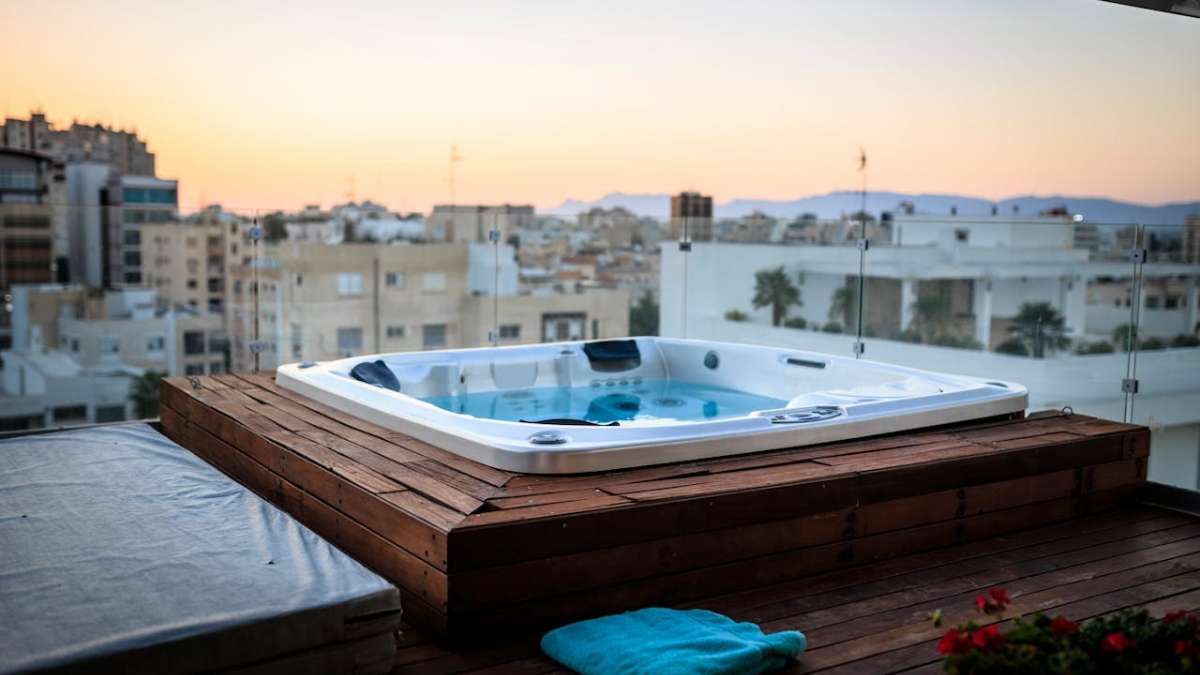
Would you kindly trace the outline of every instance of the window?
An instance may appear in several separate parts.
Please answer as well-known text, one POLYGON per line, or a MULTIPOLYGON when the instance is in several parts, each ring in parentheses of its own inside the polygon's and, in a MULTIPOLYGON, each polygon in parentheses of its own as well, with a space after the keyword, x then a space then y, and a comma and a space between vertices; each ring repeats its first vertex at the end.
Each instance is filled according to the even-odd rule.
POLYGON ((120 352, 120 348, 118 338, 111 336, 102 336, 99 343, 100 355, 117 354, 120 352))
POLYGON ((423 290, 426 292, 444 292, 447 287, 447 277, 445 273, 435 272, 437 273, 425 273, 423 276, 423 290))
POLYGON ((77 406, 67 406, 57 407, 53 409, 53 414, 56 423, 69 420, 87 420, 87 410, 86 405, 79 405, 77 406))
POLYGON ((427 324, 422 326, 422 344, 424 348, 434 348, 447 346, 447 329, 446 324, 427 324))
POLYGON ((397 339, 404 338, 406 333, 405 326, 401 325, 392 325, 386 327, 386 337, 392 339, 397 339))
POLYGON ((36 173, 32 171, 14 170, 0 170, 0 188, 33 190, 37 188, 37 180, 36 173))
POLYGON ((1160 306, 1160 296, 1147 296, 1145 300, 1145 304, 1146 308, 1151 309, 1158 309, 1160 306))
POLYGON ((209 373, 214 374, 220 374, 224 372, 224 363, 221 361, 214 361, 209 364, 209 373))
POLYGON ((337 276, 337 291, 338 295, 360 295, 363 291, 363 275, 360 273, 339 273, 337 276))
POLYGON ((302 352, 303 340, 302 325, 294 322, 291 326, 291 334, 292 354, 293 358, 301 358, 302 352))
POLYGON ((126 245, 140 245, 141 241, 140 230, 131 229, 125 231, 123 234, 123 240, 126 245))
POLYGON ((112 405, 110 406, 97 406, 95 412, 95 423, 118 422, 126 420, 125 410, 125 406, 121 405, 112 405))
POLYGON ((543 329, 542 334, 543 342, 550 342, 570 340, 583 340, 586 322, 586 315, 582 313, 555 313, 553 314, 544 314, 542 318, 543 329))
POLYGON ((146 349, 147 352, 161 352, 165 350, 165 337, 161 336, 152 336, 147 338, 146 349))
POLYGON ((141 267, 141 256, 140 251, 134 250, 132 251, 125 251, 123 257, 124 265, 132 267, 141 267))
POLYGON ((185 246, 188 248, 195 248, 197 245, 197 239, 194 237, 186 237, 185 242, 185 246))
POLYGON ((499 326, 499 339, 520 339, 521 329, 520 324, 505 324, 499 326))
POLYGON ((404 288, 404 278, 403 274, 395 272, 387 272, 385 275, 385 283, 387 287, 396 288, 404 288))
POLYGON ((204 374, 204 364, 185 364, 185 374, 190 375, 200 375, 204 374))
POLYGON ((967 242, 969 239, 969 230, 965 229, 956 229, 954 232, 955 236, 955 240, 959 242, 967 242))
POLYGON ((194 290, 198 288, 198 281, 195 279, 188 279, 186 283, 188 290, 194 290))
POLYGON ((186 260, 186 265, 188 274, 194 275, 198 274, 199 270, 199 260, 194 258, 190 258, 186 260))
POLYGON ((184 341, 184 351, 185 355, 190 355, 203 354, 205 351, 204 331, 185 331, 183 335, 184 341))
POLYGON ((355 355, 362 350, 363 344, 363 330, 359 327, 337 328, 337 345, 339 353, 348 356, 355 355))

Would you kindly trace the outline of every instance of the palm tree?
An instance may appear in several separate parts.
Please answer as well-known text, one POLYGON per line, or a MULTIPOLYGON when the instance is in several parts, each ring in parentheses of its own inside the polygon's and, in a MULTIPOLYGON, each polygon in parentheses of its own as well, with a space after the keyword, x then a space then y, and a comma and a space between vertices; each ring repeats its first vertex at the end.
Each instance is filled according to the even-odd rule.
POLYGON ((161 381, 166 374, 160 371, 148 370, 132 381, 130 388, 130 398, 134 405, 136 414, 139 419, 146 419, 158 417, 159 412, 159 390, 161 381))
POLYGON ((848 280, 845 286, 838 289, 832 295, 828 318, 830 322, 841 324, 851 331, 855 331, 857 326, 858 304, 858 280, 856 276, 848 280))
POLYGON ((1070 341, 1066 335, 1065 318, 1048 302, 1023 303, 1008 330, 1012 339, 1020 341, 1027 346, 1029 353, 1035 358, 1043 358, 1047 351, 1051 352, 1069 347, 1070 341))
POLYGON ((949 303, 940 293, 935 292, 921 293, 911 306, 913 313, 913 323, 923 342, 930 343, 945 334, 951 318, 949 303))
POLYGON ((785 318, 789 307, 794 305, 798 306, 802 305, 799 289, 794 284, 781 265, 777 268, 757 271, 755 275, 755 292, 751 303, 755 309, 770 306, 772 310, 772 326, 780 326, 785 318))

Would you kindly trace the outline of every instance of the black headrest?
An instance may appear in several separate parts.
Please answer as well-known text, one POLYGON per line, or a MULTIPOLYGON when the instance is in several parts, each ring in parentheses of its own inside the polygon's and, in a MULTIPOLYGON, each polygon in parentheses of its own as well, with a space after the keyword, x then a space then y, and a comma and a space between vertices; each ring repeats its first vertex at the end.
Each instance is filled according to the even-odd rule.
POLYGON ((363 362, 356 365, 350 372, 350 376, 357 380, 399 392, 401 388, 399 380, 382 359, 371 362, 363 362))

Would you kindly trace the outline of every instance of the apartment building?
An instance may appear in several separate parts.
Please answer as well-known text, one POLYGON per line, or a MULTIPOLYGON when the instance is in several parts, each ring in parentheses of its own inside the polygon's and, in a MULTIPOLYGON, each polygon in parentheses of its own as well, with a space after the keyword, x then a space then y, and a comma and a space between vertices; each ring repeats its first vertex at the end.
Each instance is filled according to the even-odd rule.
POLYGON ((495 230, 499 232, 501 241, 507 241, 516 230, 531 228, 537 223, 533 205, 498 205, 435 205, 430 215, 425 221, 426 239, 431 242, 461 243, 482 242, 488 241, 489 232, 495 230))
MULTIPOLYGON (((44 155, 28 151, 0 149, 0 293, 7 296, 13 284, 44 283, 53 281, 58 273, 66 249, 64 211, 56 206, 65 190, 65 179, 62 166, 44 155)), ((0 305, 0 349, 7 349, 11 344, 11 311, 5 303, 0 305)))
POLYGON ((76 285, 44 284, 15 286, 13 290, 13 352, 32 354, 55 352, 65 355, 84 368, 103 367, 131 372, 153 370, 175 375, 226 372, 223 320, 221 316, 185 308, 162 310, 153 289, 100 290, 76 285))
MULTIPOLYGON (((932 218, 899 215, 865 253, 863 299, 865 357, 930 370, 1021 382, 1030 389, 1031 409, 1071 407, 1078 412, 1122 419, 1126 356, 1114 333, 1131 320, 1131 266, 1113 229, 1098 233, 1108 250, 1076 247, 1075 223, 1059 218, 932 218), (1047 351, 1041 359, 993 351, 1013 336, 1012 327, 1023 304, 1048 303, 1062 319, 1070 347, 1047 351), (1110 353, 1076 354, 1076 348, 1100 342, 1110 353)), ((857 307, 860 250, 853 245, 806 245, 698 243, 687 253, 668 246, 663 250, 660 322, 662 335, 764 344, 839 354, 852 354, 857 307), (753 308, 756 272, 781 268, 799 292, 801 305, 788 307, 789 326, 772 326, 771 306, 753 308), (748 320, 732 320, 732 309, 748 320)), ((1200 315, 1200 264, 1152 260, 1141 267, 1145 283, 1140 298, 1140 339, 1157 338, 1159 348, 1138 355, 1136 419, 1154 430, 1151 478, 1195 489, 1200 486, 1200 350, 1192 346, 1200 315)))
POLYGON ((456 243, 411 245, 356 244, 334 246, 292 243, 266 246, 256 264, 233 266, 229 282, 228 318, 234 369, 247 370, 254 367, 255 325, 261 346, 258 362, 260 369, 302 360, 328 360, 357 354, 487 345, 492 331, 499 344, 621 336, 628 331, 628 293, 621 291, 520 294, 513 249, 506 245, 456 243), (254 292, 256 276, 259 290, 256 310, 254 292))
POLYGON ((227 265, 231 257, 240 255, 246 243, 235 236, 235 230, 241 229, 238 223, 209 218, 185 223, 161 223, 141 225, 140 251, 144 285, 155 290, 162 310, 174 305, 216 314, 224 314, 226 289, 227 265))
POLYGON ((670 211, 669 238, 673 240, 709 241, 713 240, 713 208, 712 197, 695 192, 683 192, 671 197, 670 211))
POLYGON ((40 153, 65 163, 79 163, 92 162, 110 165, 121 174, 151 176, 155 174, 155 155, 148 151, 147 143, 133 131, 120 130, 100 124, 82 124, 74 120, 69 128, 60 130, 47 120, 43 111, 32 112, 29 119, 7 118, 0 127, 0 147, 40 153))
POLYGON ((121 177, 122 201, 122 223, 120 229, 120 284, 137 286, 145 283, 143 276, 142 244, 143 234, 142 229, 150 224, 178 221, 178 181, 161 179, 150 176, 125 176, 121 177))

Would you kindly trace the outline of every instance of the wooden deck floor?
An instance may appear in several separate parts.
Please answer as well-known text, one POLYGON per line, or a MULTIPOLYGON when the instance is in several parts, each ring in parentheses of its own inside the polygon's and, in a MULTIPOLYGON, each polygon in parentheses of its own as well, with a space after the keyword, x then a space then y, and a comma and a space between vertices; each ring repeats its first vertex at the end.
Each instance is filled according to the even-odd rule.
POLYGON ((164 381, 161 420, 166 434, 234 477, 400 587, 406 618, 426 631, 453 640, 474 640, 506 631, 533 630, 579 618, 655 604, 679 604, 755 587, 783 588, 790 580, 1039 526, 1110 508, 1128 499, 1145 481, 1150 432, 1145 428, 1079 416, 1050 415, 976 423, 769 452, 575 476, 522 475, 490 468, 390 429, 356 419, 275 385, 271 374, 171 378, 164 381))
MULTIPOLYGON (((949 625, 968 619, 981 620, 972 607, 975 594, 997 585, 1007 588, 1014 601, 1008 615, 1041 611, 1081 620, 1132 606, 1146 606, 1157 616, 1176 609, 1200 610, 1200 518, 1143 506, 1132 506, 973 542, 856 566, 689 604, 761 624, 767 632, 794 628, 807 634, 810 647, 789 673, 828 673, 941 672, 935 645, 944 629, 932 626, 931 612, 941 608, 949 625)), ((415 629, 407 628, 400 641, 394 673, 548 673, 562 670, 538 652, 535 637, 524 637, 496 644, 454 651, 440 646, 415 629)))

